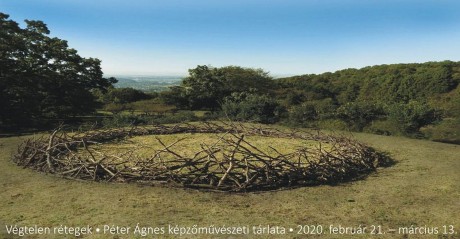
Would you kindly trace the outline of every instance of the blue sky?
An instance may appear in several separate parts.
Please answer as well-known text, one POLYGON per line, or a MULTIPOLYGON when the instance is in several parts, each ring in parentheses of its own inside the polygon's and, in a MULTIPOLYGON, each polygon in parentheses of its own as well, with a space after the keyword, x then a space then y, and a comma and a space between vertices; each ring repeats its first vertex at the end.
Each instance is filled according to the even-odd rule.
POLYGON ((43 20, 51 30, 51 35, 64 39, 84 57, 95 57, 101 59, 104 73, 108 75, 187 75, 187 69, 200 65, 226 66, 233 65, 261 68, 275 75, 318 73, 348 68, 358 68, 370 65, 448 60, 460 61, 460 1, 456 0, 268 0, 167 0, 163 1, 147 0, 0 0, 0 11, 9 14, 11 19, 21 22, 25 19, 43 20))

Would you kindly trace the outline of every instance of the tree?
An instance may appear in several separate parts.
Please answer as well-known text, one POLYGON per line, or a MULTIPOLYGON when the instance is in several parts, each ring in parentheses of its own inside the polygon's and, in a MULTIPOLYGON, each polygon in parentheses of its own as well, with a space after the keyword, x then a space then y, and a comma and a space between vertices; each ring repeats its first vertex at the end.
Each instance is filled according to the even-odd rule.
POLYGON ((159 94, 159 98, 162 103, 169 105, 173 105, 178 108, 180 109, 189 108, 189 104, 185 91, 184 87, 180 86, 171 86, 170 88, 169 86, 169 91, 164 91, 159 94))
POLYGON ((247 93, 239 93, 235 92, 230 96, 225 98, 222 105, 222 110, 230 119, 238 121, 246 121, 262 123, 274 123, 278 121, 281 113, 285 110, 272 98, 266 95, 259 95, 247 93))
POLYGON ((184 79, 182 83, 182 86, 185 92, 185 96, 191 109, 202 109, 204 108, 213 110, 218 109, 224 98, 235 92, 251 92, 266 93, 273 83, 271 78, 267 73, 260 69, 245 68, 237 66, 229 66, 218 68, 210 66, 200 66, 200 65, 193 69, 189 69, 189 76, 184 79))
POLYGON ((407 104, 401 103, 396 103, 391 105, 387 107, 388 115, 388 121, 392 123, 398 129, 400 133, 408 135, 412 134, 417 133, 420 128, 436 121, 440 119, 438 112, 434 109, 430 107, 426 103, 422 102, 415 101, 411 101, 407 104))
POLYGON ((315 108, 315 105, 307 102, 300 105, 295 106, 290 109, 289 116, 289 120, 291 124, 306 126, 313 121, 317 120, 318 118, 318 113, 315 108))
POLYGON ((95 98, 91 92, 96 89, 103 91, 117 81, 113 78, 104 79, 99 60, 94 58, 84 58, 78 55, 75 49, 69 48, 67 41, 54 37, 49 36, 50 32, 45 23, 41 21, 25 21, 27 25, 23 30, 15 21, 9 20, 8 14, 0 13, 0 75, 1 103, 0 121, 3 126, 8 125, 23 126, 41 122, 45 119, 54 118, 60 118, 75 115, 87 114, 95 110, 96 104, 95 98))
POLYGON ((362 101, 363 102, 357 101, 359 102, 351 102, 341 106, 337 110, 337 114, 338 118, 344 120, 348 124, 350 128, 360 131, 366 126, 373 121, 383 117, 385 113, 381 105, 375 103, 362 101))

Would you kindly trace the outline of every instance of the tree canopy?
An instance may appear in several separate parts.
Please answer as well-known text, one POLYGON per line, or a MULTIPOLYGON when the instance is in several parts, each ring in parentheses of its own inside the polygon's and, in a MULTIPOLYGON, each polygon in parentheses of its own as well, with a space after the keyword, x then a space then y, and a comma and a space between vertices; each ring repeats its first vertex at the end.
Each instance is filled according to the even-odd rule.
POLYGON ((96 101, 91 91, 97 89, 104 91, 117 80, 113 78, 104 79, 99 60, 95 58, 82 58, 75 49, 69 47, 67 41, 49 36, 50 32, 45 23, 38 21, 25 20, 26 27, 22 28, 14 21, 9 19, 9 15, 0 12, 0 86, 1 94, 0 105, 2 109, 0 113, 0 121, 2 125, 24 125, 38 122, 44 119, 65 117, 71 115, 79 115, 93 112, 96 106, 96 101))
POLYGON ((210 66, 200 65, 193 69, 189 69, 189 76, 184 79, 181 86, 183 91, 182 95, 187 99, 188 105, 191 109, 200 109, 204 108, 211 109, 218 109, 224 98, 235 92, 258 92, 263 93, 268 91, 273 84, 272 78, 267 73, 260 69, 245 68, 237 66, 229 66, 217 68, 210 66))
POLYGON ((423 63, 382 65, 365 67, 361 69, 346 69, 331 73, 303 75, 277 79, 277 96, 290 110, 290 115, 292 122, 303 125, 307 122, 326 120, 340 120, 347 124, 349 129, 358 130, 365 130, 388 134, 403 134, 408 135, 419 134, 419 130, 428 125, 433 124, 437 125, 442 120, 449 120, 449 126, 458 122, 459 108, 454 106, 458 95, 456 94, 460 81, 460 62, 445 61, 423 63), (322 105, 327 100, 327 108, 322 105))
POLYGON ((432 62, 417 64, 398 64, 371 66, 360 69, 347 69, 338 71, 333 73, 313 74, 289 77, 277 80, 279 88, 287 92, 296 92, 301 91, 304 96, 304 100, 314 100, 328 98, 332 98, 339 104, 345 104, 349 102, 360 101, 377 101, 407 103, 412 100, 425 101, 430 98, 437 95, 446 93, 454 89, 460 82, 460 62, 443 61, 445 62, 432 62))

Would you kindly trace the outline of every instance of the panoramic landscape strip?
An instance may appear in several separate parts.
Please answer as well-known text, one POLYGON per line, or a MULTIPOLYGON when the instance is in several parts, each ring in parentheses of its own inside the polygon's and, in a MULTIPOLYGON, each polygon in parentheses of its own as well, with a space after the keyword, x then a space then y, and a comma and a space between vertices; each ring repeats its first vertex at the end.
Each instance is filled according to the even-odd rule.
POLYGON ((27 0, 0 2, 0 238, 433 238, 460 239, 460 67, 457 30, 460 25, 459 4, 453 1, 331 1, 188 1, 61 1, 49 0, 39 3, 27 0))

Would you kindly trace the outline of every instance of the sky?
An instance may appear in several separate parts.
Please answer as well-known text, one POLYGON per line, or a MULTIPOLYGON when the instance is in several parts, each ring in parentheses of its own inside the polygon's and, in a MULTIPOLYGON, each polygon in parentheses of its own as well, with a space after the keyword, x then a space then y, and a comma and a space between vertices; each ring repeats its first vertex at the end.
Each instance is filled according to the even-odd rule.
POLYGON ((187 70, 200 65, 211 65, 216 67, 235 65, 246 67, 261 68, 275 76, 319 73, 349 68, 359 68, 371 65, 449 60, 460 61, 460 1, 454 0, 170 0, 0 0, 0 11, 10 15, 11 19, 23 23, 24 19, 44 21, 48 26, 52 36, 67 40, 70 47, 77 49, 81 56, 99 58, 102 62, 102 69, 106 75, 187 75, 187 70))

